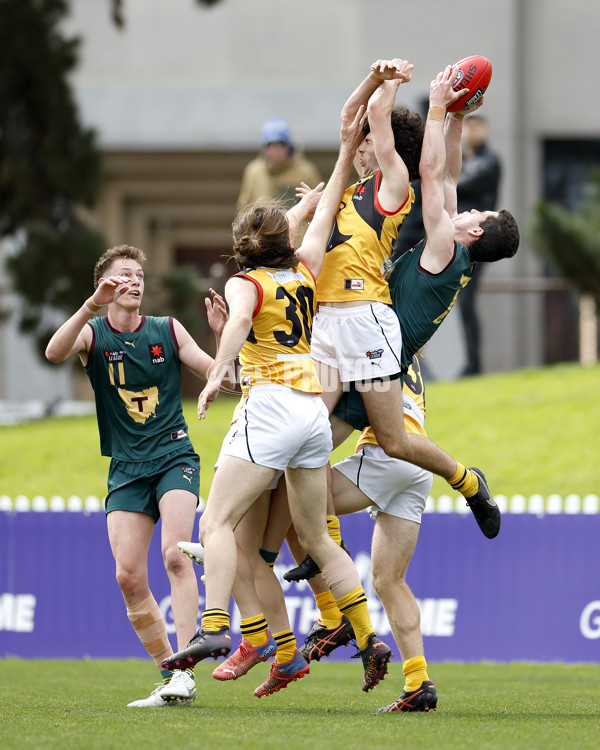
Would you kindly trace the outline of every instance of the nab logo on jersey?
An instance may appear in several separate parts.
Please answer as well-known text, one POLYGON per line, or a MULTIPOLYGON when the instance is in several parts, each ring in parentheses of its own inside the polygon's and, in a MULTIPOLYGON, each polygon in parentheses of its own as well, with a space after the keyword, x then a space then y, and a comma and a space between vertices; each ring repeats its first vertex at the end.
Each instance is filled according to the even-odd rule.
POLYGON ((164 348, 162 342, 158 342, 160 343, 149 345, 149 349, 151 361, 153 365, 165 363, 164 348))

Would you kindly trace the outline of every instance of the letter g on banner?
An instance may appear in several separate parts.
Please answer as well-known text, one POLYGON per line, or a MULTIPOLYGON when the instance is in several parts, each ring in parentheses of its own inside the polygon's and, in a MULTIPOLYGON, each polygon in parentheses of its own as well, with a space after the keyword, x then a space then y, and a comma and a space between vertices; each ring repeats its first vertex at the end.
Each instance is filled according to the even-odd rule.
POLYGON ((600 638, 600 600, 589 602, 583 610, 580 617, 580 630, 583 636, 588 639, 596 639, 600 638))

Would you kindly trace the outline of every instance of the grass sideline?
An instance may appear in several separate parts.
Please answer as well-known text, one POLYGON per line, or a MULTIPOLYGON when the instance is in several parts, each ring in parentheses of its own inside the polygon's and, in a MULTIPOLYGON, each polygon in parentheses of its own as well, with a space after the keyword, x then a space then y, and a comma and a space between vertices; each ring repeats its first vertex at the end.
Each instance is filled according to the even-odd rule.
MULTIPOLYGON (((427 415, 426 426, 431 438, 463 464, 482 467, 495 495, 558 495, 598 493, 600 488, 600 464, 596 455, 600 437, 600 365, 585 369, 576 363, 428 384, 426 390, 427 415)), ((0 493, 13 498, 20 494, 28 496, 105 496, 109 458, 100 457, 95 416, 48 418, 25 424, 0 427, 0 493)), ((206 420, 198 423, 195 402, 185 401, 184 409, 192 440, 201 457, 201 496, 207 497, 215 461, 237 399, 223 396, 211 406, 206 420)), ((333 462, 354 451, 354 438, 350 439, 333 453, 333 462)), ((449 493, 449 487, 441 478, 435 478, 432 492, 434 497, 449 493)))
POLYGON ((600 665, 466 664, 430 664, 430 676, 435 680, 440 701, 437 712, 384 715, 376 713, 378 708, 395 699, 402 688, 401 665, 393 662, 387 679, 367 695, 360 691, 362 672, 360 663, 325 662, 312 665, 311 674, 276 694, 256 700, 251 693, 267 673, 268 665, 259 665, 245 678, 224 684, 211 679, 213 660, 196 665, 198 696, 194 705, 153 709, 127 709, 126 703, 148 694, 157 673, 148 661, 28 661, 9 659, 1 662, 0 701, 0 746, 5 750, 62 750, 66 748, 122 748, 151 750, 168 746, 246 750, 310 749, 314 750, 412 748, 454 749, 561 750, 573 747, 584 750, 598 747, 597 697, 600 686, 600 665))

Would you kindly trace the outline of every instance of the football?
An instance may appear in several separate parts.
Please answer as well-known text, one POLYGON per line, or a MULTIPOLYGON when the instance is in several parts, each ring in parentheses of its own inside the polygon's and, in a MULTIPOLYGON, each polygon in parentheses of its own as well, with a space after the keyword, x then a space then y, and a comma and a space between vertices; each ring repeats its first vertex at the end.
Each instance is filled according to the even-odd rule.
POLYGON ((461 110, 474 104, 485 94, 491 79, 492 73, 492 64, 488 59, 482 56, 477 55, 463 58, 453 66, 456 76, 453 86, 453 91, 459 91, 463 89, 470 89, 467 93, 447 108, 447 111, 454 112, 461 110))

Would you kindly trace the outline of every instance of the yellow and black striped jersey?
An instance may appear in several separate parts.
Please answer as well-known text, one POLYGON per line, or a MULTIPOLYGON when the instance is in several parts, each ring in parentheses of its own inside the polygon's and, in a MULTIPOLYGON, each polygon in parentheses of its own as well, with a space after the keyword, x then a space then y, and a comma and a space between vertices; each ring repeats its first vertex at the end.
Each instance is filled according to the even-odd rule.
POLYGON ((414 192, 409 185, 409 194, 403 205, 395 213, 386 212, 379 203, 378 192, 382 173, 378 171, 348 188, 343 195, 328 244, 323 268, 318 279, 318 302, 375 301, 390 305, 391 299, 385 275, 392 253, 392 246, 398 235, 399 228, 414 203, 414 192))
POLYGON ((315 367, 310 357, 311 332, 316 303, 316 283, 311 271, 301 262, 296 268, 280 269, 261 267, 236 275, 254 282, 258 291, 258 300, 253 316, 252 327, 239 355, 242 368, 240 380, 244 394, 252 386, 260 384, 278 384, 309 393, 321 393, 322 391, 315 367))

